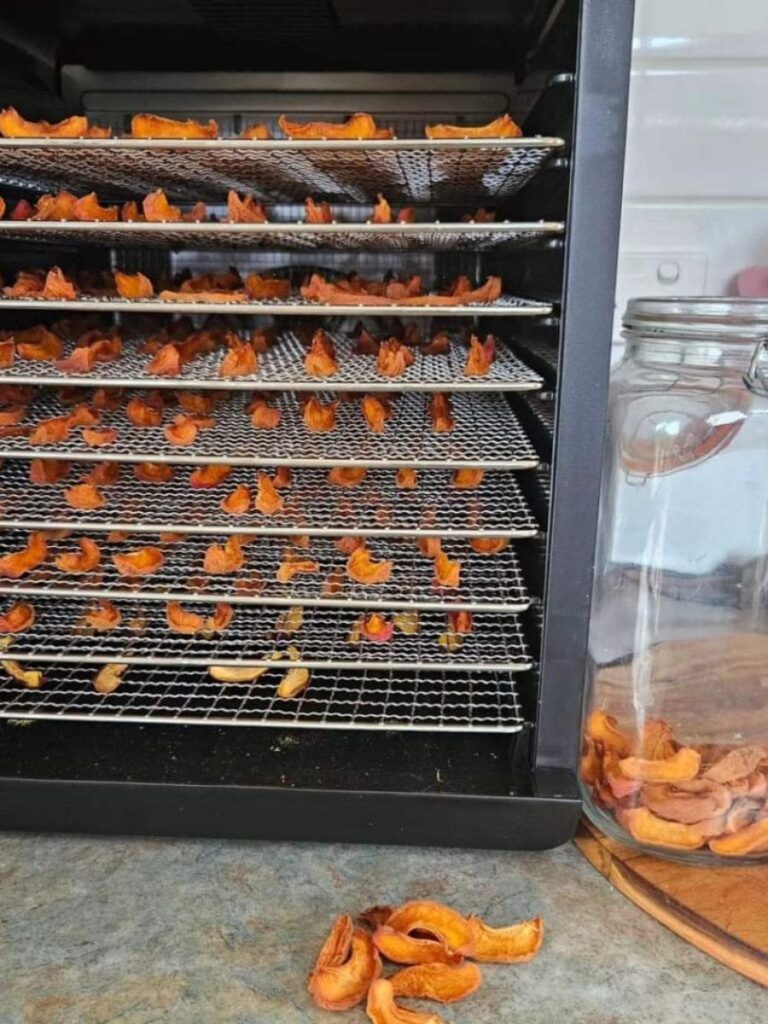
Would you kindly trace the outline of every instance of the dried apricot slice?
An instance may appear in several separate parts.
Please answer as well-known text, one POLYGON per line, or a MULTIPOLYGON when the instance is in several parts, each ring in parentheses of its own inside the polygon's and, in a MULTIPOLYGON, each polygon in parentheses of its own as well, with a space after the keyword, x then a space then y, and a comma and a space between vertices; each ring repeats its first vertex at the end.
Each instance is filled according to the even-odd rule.
POLYGON ((355 929, 350 915, 342 915, 334 921, 329 934, 321 948, 308 982, 308 988, 316 1005, 324 1009, 342 1011, 358 1005, 365 998, 370 986, 381 974, 380 959, 369 934, 361 929, 355 929))
POLYGON ((395 480, 395 484, 398 489, 414 489, 418 488, 418 475, 415 469, 406 467, 402 467, 397 470, 395 480))
POLYGON ((193 419, 185 414, 178 414, 174 418, 171 424, 167 425, 164 430, 164 434, 168 442, 174 446, 189 446, 193 444, 197 437, 199 430, 197 425, 193 419))
POLYGON ((136 113, 131 120, 131 137, 136 138, 165 139, 215 139, 218 134, 218 124, 210 118, 207 125, 192 119, 184 120, 177 120, 153 114, 143 113, 136 113))
POLYGON ((689 824, 667 821, 655 815, 646 807, 628 808, 619 807, 616 811, 617 820, 638 842, 661 847, 689 849, 697 849, 704 845, 710 836, 717 835, 723 831, 725 818, 716 819, 689 824))
POLYGON ((334 401, 324 404, 313 396, 305 404, 302 415, 303 422, 310 431, 317 432, 329 432, 334 429, 338 402, 334 401))
POLYGON ((443 433, 450 432, 454 429, 455 421, 452 416, 452 409, 450 399, 446 394, 440 393, 436 393, 431 399, 428 406, 429 415, 433 426, 433 430, 437 433, 443 433))
POLYGON ((258 511, 265 515, 273 515, 282 510, 284 504, 284 500, 274 486, 274 481, 270 478, 268 474, 261 472, 258 476, 257 494, 254 503, 254 508, 258 511))
POLYGON ((694 779, 698 773, 701 761, 701 755, 691 747, 683 747, 670 757, 660 760, 653 760, 635 757, 626 757, 619 761, 619 768, 622 774, 628 778, 648 782, 684 782, 694 779))
POLYGON ((189 479, 190 487, 197 489, 201 489, 214 488, 218 486, 231 475, 231 467, 221 464, 214 464, 198 467, 192 472, 189 479))
POLYGON ((289 670, 286 674, 280 681, 277 687, 276 694, 281 699, 292 699, 296 697, 305 690, 309 683, 310 679, 310 671, 305 667, 296 667, 289 670))
POLYGON ((276 581, 283 583, 289 582, 296 574, 313 574, 317 572, 319 568, 318 564, 315 560, 307 558, 303 558, 291 548, 287 548, 284 554, 280 565, 276 573, 276 581))
POLYGON ((151 575, 160 569, 165 564, 165 556, 159 548, 147 546, 125 554, 116 553, 112 556, 112 560, 120 575, 128 577, 141 577, 151 575))
POLYGON ((310 376, 322 378, 331 376, 338 372, 338 365, 334 357, 333 345, 328 343, 328 336, 321 328, 313 336, 310 349, 306 355, 304 361, 305 370, 310 376))
POLYGON ((224 545, 213 544, 208 547, 204 556, 203 568, 208 573, 216 575, 230 574, 239 570, 243 567, 245 560, 241 545, 237 537, 233 536, 228 538, 224 545))
POLYGON ((626 733, 619 729, 617 720, 603 709, 595 709, 589 715, 586 726, 586 734, 592 741, 601 743, 606 748, 612 750, 621 758, 627 757, 631 751, 633 746, 632 738, 626 733))
POLYGON ((366 468, 348 467, 332 467, 328 474, 328 482, 333 485, 341 487, 353 487, 357 486, 365 479, 367 472, 366 468))
POLYGON ((185 610, 179 602, 168 602, 166 606, 166 620, 170 630, 186 635, 193 635, 201 631, 205 627, 206 621, 202 615, 185 610))
POLYGON ((387 921, 389 927, 405 934, 416 932, 435 937, 453 950, 459 951, 470 944, 472 937, 472 931, 468 919, 448 906, 435 901, 412 901, 395 908, 387 921))
POLYGON ((462 564, 460 560, 451 560, 445 552, 441 549, 435 558, 434 563, 435 574, 434 581, 437 586, 454 589, 460 587, 460 581, 462 564))
POLYGON ((705 779, 695 779, 678 784, 662 783, 646 784, 640 788, 642 804, 658 817, 690 825, 728 812, 732 802, 731 794, 725 785, 705 779))
POLYGON ((113 428, 83 428, 82 433, 83 439, 89 447, 100 447, 109 445, 115 442, 118 437, 118 432, 113 428))
POLYGON ((44 681, 42 672, 39 670, 23 668, 18 662, 12 661, 2 661, 1 663, 4 670, 13 678, 20 682, 28 689, 39 689, 44 681))
POLYGON ((514 138, 522 136, 522 131, 509 115, 505 113, 485 125, 477 126, 438 124, 425 126, 425 136, 430 139, 498 138, 514 138))
POLYGON ((765 747, 752 745, 740 747, 730 751, 708 768, 703 774, 703 778, 714 782, 727 783, 749 776, 766 756, 767 752, 765 747))
POLYGON ((24 601, 19 601, 12 605, 8 611, 0 615, 0 633, 5 634, 15 634, 23 632, 32 626, 35 621, 35 611, 32 605, 24 601))
POLYGON ((257 429, 274 429, 279 426, 281 419, 281 411, 280 409, 269 406, 266 400, 261 400, 254 403, 250 412, 251 425, 257 429))
POLYGON ((27 546, 20 551, 7 554, 0 558, 0 576, 6 576, 12 578, 17 578, 34 569, 44 562, 48 552, 46 539, 42 531, 35 531, 29 535, 27 546))
POLYGON ((159 463, 142 463, 134 466, 134 474, 139 481, 150 483, 166 483, 173 479, 174 474, 174 470, 171 465, 159 463))
POLYGON ((232 346, 224 356, 218 368, 218 375, 223 378, 233 378, 256 374, 259 368, 258 358, 253 348, 248 343, 240 343, 232 346))
POLYGON ((364 546, 360 546, 353 551, 348 558, 346 567, 347 575, 353 580, 364 585, 374 585, 386 583, 391 577, 394 562, 385 560, 374 561, 369 550, 364 546))
POLYGON ((495 358, 495 338, 489 334, 483 344, 473 333, 470 339, 470 348, 464 370, 464 376, 486 376, 495 358))
POLYGON ((250 507, 251 501, 251 496, 248 488, 245 484, 240 484, 229 494, 222 499, 220 503, 221 509, 225 512, 232 515, 243 515, 247 513, 250 507))
POLYGON ((84 482, 73 486, 69 488, 63 493, 67 504, 71 507, 80 510, 90 510, 104 507, 106 502, 103 496, 99 491, 95 484, 88 482, 84 482))
POLYGON ((470 941, 460 949, 463 954, 475 960, 496 963, 516 963, 530 961, 540 949, 543 939, 543 920, 539 917, 501 928, 493 928, 484 923, 479 917, 473 915, 468 918, 470 933, 470 941))
POLYGON ((413 363, 415 358, 411 349, 394 338, 381 342, 377 357, 377 370, 380 375, 393 378, 400 377, 413 363))
POLYGON ((482 973, 475 963, 464 962, 459 964, 429 963, 411 966, 399 971, 389 979, 395 997, 399 997, 434 1000, 444 1004, 460 1001, 478 989, 482 981, 482 973))
POLYGON ((162 409, 157 408, 141 397, 135 396, 126 404, 125 411, 129 420, 134 426, 142 428, 157 427, 162 424, 163 414, 162 409))
POLYGON ((114 462, 103 462, 98 464, 83 478, 83 482, 91 484, 97 487, 114 485, 120 479, 121 467, 120 463, 114 462))
POLYGON ((54 561, 56 568, 63 572, 71 574, 81 574, 91 572, 101 564, 101 553, 97 544, 91 538, 82 538, 77 541, 80 552, 67 552, 60 555, 54 561))
POLYGON ((506 549, 509 544, 509 539, 504 537, 473 537, 469 539, 469 544, 473 551, 479 554, 490 556, 498 554, 506 549))
POLYGON ((728 835, 710 840, 709 847, 711 851, 721 856, 745 856, 768 851, 768 816, 752 823, 743 828, 728 835))
POLYGON ((373 942, 384 957, 393 962, 405 964, 418 964, 439 963, 452 964, 461 962, 462 956, 448 947, 443 941, 409 935, 398 931, 386 925, 381 925, 373 932, 373 942))
POLYGON ((367 1015, 372 1024, 445 1024, 444 1018, 437 1014, 429 1012, 422 1012, 401 1008, 395 1003, 393 986, 389 980, 379 979, 373 982, 369 988, 366 1009, 367 1015))
POLYGON ((474 468, 466 468, 457 470, 454 474, 451 482, 451 486, 457 489, 474 489, 482 483, 485 473, 484 469, 474 468))
POLYGON ((181 220, 181 209, 171 205, 162 189, 158 189, 147 194, 142 201, 142 209, 147 221, 152 222, 177 222, 181 220))
POLYGON ((369 429, 375 433, 382 433, 385 428, 386 422, 391 416, 391 410, 388 403, 385 398, 372 395, 365 395, 361 402, 361 410, 366 423, 369 429))
POLYGON ((112 630, 120 624, 121 618, 121 614, 117 607, 108 600, 102 599, 97 603, 96 607, 89 609, 84 616, 84 621, 86 625, 100 632, 112 630))
POLYGON ((268 219, 266 210, 262 202, 255 200, 252 194, 244 194, 242 199, 235 190, 229 190, 227 200, 229 219, 230 223, 266 223, 268 219))

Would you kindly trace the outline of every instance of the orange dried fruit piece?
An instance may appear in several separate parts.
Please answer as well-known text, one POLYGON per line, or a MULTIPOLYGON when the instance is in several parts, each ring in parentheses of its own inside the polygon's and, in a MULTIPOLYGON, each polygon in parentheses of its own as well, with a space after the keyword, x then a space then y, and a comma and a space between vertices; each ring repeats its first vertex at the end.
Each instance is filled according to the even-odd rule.
POLYGON ((414 362, 415 357, 410 349, 394 338, 381 342, 377 357, 377 370, 380 375, 394 378, 402 375, 414 362))
POLYGON ((227 200, 229 219, 230 223, 265 223, 269 220, 263 203, 255 200, 252 194, 243 194, 242 200, 235 190, 229 190, 227 200))
POLYGON ((33 459, 30 464, 29 479, 32 484, 38 485, 55 484, 66 478, 70 470, 70 464, 62 460, 40 459, 33 459))
POLYGON ((440 433, 451 432, 454 428, 455 422, 452 416, 452 409, 450 399, 446 394, 440 393, 436 393, 430 400, 428 407, 429 415, 435 432, 440 433))
POLYGON ((366 1013, 372 1024, 445 1024, 444 1018, 435 1013, 415 1011, 399 1007, 394 1000, 394 990, 390 980, 378 979, 371 984, 368 993, 366 1008, 366 1013))
POLYGON ((54 267, 47 273, 40 297, 44 299, 57 300, 71 300, 77 298, 77 290, 73 282, 63 274, 60 268, 54 267))
POLYGON ((222 632, 226 630, 232 621, 234 614, 234 610, 230 605, 223 603, 216 603, 214 615, 206 617, 205 624, 206 631, 215 632, 222 632))
POLYGON ((44 681, 42 672, 38 670, 24 668, 18 662, 12 661, 2 661, 1 664, 4 670, 13 678, 20 682, 28 689, 39 689, 44 681))
POLYGON ((305 403, 302 414, 303 422, 310 431, 317 432, 330 432, 335 428, 337 400, 324 405, 319 399, 312 397, 305 403))
POLYGON ((149 298, 153 297, 154 289, 151 280, 146 276, 139 272, 131 274, 119 271, 115 271, 113 275, 117 292, 120 297, 131 300, 149 298))
POLYGON ((269 406, 266 400, 263 399, 253 402, 250 411, 250 421, 252 426, 257 429, 274 429, 279 426, 281 419, 281 413, 280 409, 269 406))
POLYGON ((720 856, 732 857, 763 853, 768 851, 768 815, 760 820, 751 823, 731 834, 712 839, 709 843, 710 850, 720 856))
POLYGON ((370 551, 364 546, 360 546, 351 553, 347 561, 346 568, 347 575, 354 581, 364 585, 377 585, 386 583, 391 577, 394 562, 385 560, 374 561, 370 551))
POLYGON ((325 223, 329 224, 333 222, 333 216, 330 205, 326 200, 316 204, 312 197, 305 198, 306 223, 325 223))
POLYGON ((142 577, 151 575, 158 571, 165 564, 165 556, 159 548, 151 546, 146 546, 125 554, 116 553, 112 556, 112 560, 120 575, 128 577, 142 577))
POLYGON ((619 760, 619 770, 626 778, 648 782, 684 782, 694 779, 698 773, 701 761, 701 755, 691 747, 682 747, 670 757, 659 760, 645 759, 631 756, 619 760))
POLYGON ((426 356, 432 356, 449 354, 451 346, 450 337, 446 331, 441 331, 434 335, 430 342, 422 347, 422 354, 426 356))
POLYGON ((335 359, 333 345, 323 329, 316 331, 312 339, 310 350, 305 356, 304 365, 307 372, 310 376, 321 378, 331 376, 338 372, 338 365, 335 359))
POLYGON ((292 699, 296 697, 306 689, 310 680, 310 673, 308 669, 304 667, 294 667, 288 671, 278 684, 276 691, 278 698, 283 699, 292 699))
POLYGON ((93 407, 99 410, 108 411, 113 411, 121 407, 123 399, 123 389, 119 388, 99 388, 94 391, 92 402, 93 407))
POLYGON ((121 685, 123 673, 127 670, 128 665, 124 663, 111 663, 103 666, 97 673, 93 680, 93 686, 95 691, 99 693, 106 694, 114 692, 121 685))
POLYGON ((79 221, 90 221, 113 222, 118 220, 118 207, 102 207, 95 192, 91 192, 75 200, 73 207, 73 219, 79 221))
MULTIPOLYGON (((452 950, 441 940, 408 935, 386 925, 379 925, 373 933, 373 941, 380 953, 392 962, 407 964, 420 964, 437 963, 454 964, 462 961, 462 955, 452 950)), ((391 912, 392 908, 383 908, 391 912)))
POLYGON ((0 558, 0 575, 12 578, 17 578, 34 569, 44 562, 47 555, 47 544, 44 534, 40 531, 35 531, 29 535, 27 546, 20 551, 7 554, 0 558))
POLYGON ((382 433, 385 428, 386 421, 391 417, 392 413, 386 398, 373 395, 365 395, 361 402, 361 410, 366 423, 369 429, 375 433, 382 433))
POLYGON ((169 627, 172 631, 186 635, 193 635, 203 630, 205 626, 205 618, 201 615, 185 610, 179 602, 167 602, 166 607, 166 620, 169 627))
POLYGON ((257 373, 259 368, 258 357, 249 343, 234 344, 224 356, 218 368, 218 376, 224 378, 233 378, 250 375, 257 373))
POLYGON ((189 482, 191 487, 197 489, 203 489, 214 488, 218 486, 232 474, 231 466, 214 464, 198 467, 190 475, 189 482))
POLYGON ((89 447, 100 447, 109 445, 113 443, 117 440, 118 434, 114 428, 105 428, 101 429, 95 428, 83 428, 82 433, 83 439, 89 447))
POLYGON ((0 615, 0 634, 17 634, 23 632, 31 627, 35 621, 35 611, 32 605, 24 601, 20 601, 15 603, 4 613, 0 615))
POLYGON ((606 748, 615 752, 620 758, 627 757, 633 748, 633 742, 631 737, 620 729, 616 718, 610 715, 603 709, 595 709, 590 713, 586 725, 586 734, 592 741, 600 743, 606 748))
POLYGON ((705 821, 689 824, 667 821, 655 815, 646 807, 628 808, 617 807, 616 814, 619 824, 629 832, 631 836, 641 843, 675 849, 697 849, 704 845, 711 835, 717 835, 722 831, 724 824, 724 817, 713 822, 705 821))
POLYGON ((243 515, 247 513, 250 507, 251 502, 251 498, 248 486, 241 484, 236 486, 233 491, 222 499, 220 503, 220 508, 225 512, 232 515, 243 515))
POLYGON ((725 785, 704 779, 695 779, 677 784, 667 783, 653 783, 642 786, 640 791, 642 804, 658 817, 686 824, 692 824, 724 814, 729 810, 732 802, 732 796, 725 785))
POLYGON ((284 504, 284 500, 274 486, 274 481, 270 478, 268 474, 262 472, 258 474, 257 483, 257 493, 254 503, 254 508, 258 511, 265 515, 273 515, 282 510, 284 504))
POLYGON ((736 748, 719 759, 703 773, 703 778, 720 783, 728 783, 749 776, 768 755, 765 747, 753 745, 736 748))
POLYGON ((101 564, 101 553, 97 544, 89 538, 82 538, 77 541, 80 550, 75 552, 67 552, 60 555, 54 561, 56 568, 63 572, 70 574, 82 574, 91 572, 101 564))
POLYGON ((314 559, 306 558, 299 555, 296 551, 289 547, 285 551, 281 562, 276 573, 276 581, 283 583, 290 582, 296 574, 315 574, 319 569, 319 565, 314 559))
POLYGON ((484 343, 480 343, 479 339, 473 334, 470 339, 470 348, 464 370, 464 376, 486 376, 495 358, 495 338, 489 334, 484 343))
POLYGON ((543 920, 539 917, 509 926, 498 928, 493 928, 484 923, 479 917, 473 915, 468 918, 470 933, 470 941, 460 949, 463 954, 475 960, 494 963, 517 963, 530 961, 538 952, 543 940, 543 920))
POLYGON ((172 466, 166 464, 156 463, 142 463, 134 466, 134 474, 139 481, 150 483, 167 483, 174 477, 174 470, 172 466))
POLYGON ((435 575, 434 579, 437 586, 448 588, 458 588, 460 585, 460 580, 462 564, 460 560, 451 560, 443 550, 440 550, 435 558, 434 563, 435 575))
POLYGON ((632 753, 641 758, 653 760, 662 760, 673 756, 678 748, 672 729, 666 721, 659 719, 647 719, 643 725, 638 739, 633 745, 632 753))
POLYGON ((425 126, 425 136, 430 139, 496 138, 515 138, 523 136, 522 130, 506 112, 485 125, 472 127, 464 125, 456 125, 440 124, 425 126))
POLYGON ((133 425, 140 428, 151 428, 158 427, 162 424, 163 416, 162 410, 155 407, 141 397, 135 396, 127 403, 125 410, 126 416, 133 425))
POLYGON ((178 414, 174 418, 171 424, 167 425, 164 430, 164 434, 167 441, 174 446, 189 446, 193 444, 197 437, 199 430, 197 425, 193 419, 185 414, 178 414))
POLYGON ((97 486, 90 482, 85 482, 71 486, 63 493, 67 504, 74 509, 83 510, 91 510, 101 508, 105 506, 106 502, 103 496, 99 491, 97 486))
POLYGON ((382 615, 377 613, 372 613, 371 615, 362 617, 360 624, 360 629, 361 635, 364 639, 374 643, 386 643, 390 642, 394 633, 394 621, 389 621, 382 615))
POLYGON ((58 370, 66 373, 79 374, 89 373, 92 369, 97 360, 97 353, 95 348, 90 345, 79 346, 74 348, 68 357, 55 361, 54 365, 58 370))
POLYGON ((258 301, 272 299, 286 300, 290 295, 291 289, 290 280, 282 278, 271 278, 252 273, 247 276, 245 282, 245 292, 249 299, 258 301))
POLYGON ((147 194, 142 201, 142 209, 147 222, 180 222, 182 216, 180 208, 171 205, 162 189, 158 189, 147 194))
POLYGON ((271 134, 267 126, 262 123, 256 123, 247 127, 240 133, 240 138, 248 140, 267 140, 272 138, 271 134))
POLYGON ((279 128, 287 138, 307 140, 314 139, 372 139, 380 137, 374 118, 368 113, 353 113, 344 123, 312 122, 303 123, 292 121, 282 114, 278 119, 279 128))
POLYGON ((240 541, 236 536, 230 536, 223 545, 215 544, 210 545, 205 552, 203 564, 204 571, 213 575, 227 575, 238 571, 243 567, 245 560, 240 541))
MULTIPOLYGON (((51 124, 45 120, 35 121, 24 120, 14 107, 7 107, 0 112, 0 134, 7 138, 79 138, 88 137, 90 130, 88 120, 85 116, 76 115, 51 124)), ((103 132, 109 129, 98 129, 103 132)))
POLYGON ((79 404, 74 407, 70 413, 68 419, 71 426, 92 427, 96 427, 101 421, 101 416, 100 412, 92 410, 86 404, 79 404))
POLYGON ((147 364, 145 369, 148 374, 153 375, 172 377, 178 377, 182 370, 182 358, 178 348, 173 342, 161 346, 147 364))
POLYGON ((0 368, 7 368, 13 365, 15 359, 16 347, 13 338, 0 341, 0 368))
POLYGON ((332 485, 342 487, 353 487, 357 486, 365 479, 367 472, 366 468, 350 467, 332 467, 328 474, 328 482, 332 485))
POLYGON ((500 553, 506 549, 509 545, 509 538, 501 537, 474 537, 469 539, 469 544, 473 551, 482 555, 492 556, 500 553))
POLYGON ((436 558, 440 553, 442 549, 442 542, 439 537, 431 536, 419 537, 417 543, 420 551, 425 557, 436 558))
POLYGON ((131 119, 131 137, 149 139, 215 139, 218 135, 218 125, 212 118, 206 125, 192 119, 184 120, 178 120, 147 113, 137 113, 131 119))
POLYGON ((291 486, 293 479, 292 471, 290 467, 282 466, 276 469, 273 479, 274 486, 279 489, 283 489, 291 486))
POLYGON ((51 361, 60 359, 63 352, 63 346, 61 340, 52 332, 43 326, 38 326, 25 331, 15 333, 14 337, 16 344, 16 352, 20 358, 32 361, 51 361))
POLYGON ((453 950, 459 951, 470 943, 472 934, 468 919, 452 908, 436 901, 410 901, 394 909, 387 921, 387 926, 405 934, 416 933, 434 937, 453 950))
POLYGON ((429 963, 411 966, 399 971, 389 979, 395 997, 422 999, 429 999, 445 1004, 460 1001, 478 989, 482 981, 482 973, 475 963, 464 962, 459 964, 429 963))
POLYGON ((10 426, 20 423, 26 416, 26 406, 13 406, 0 411, 0 426, 10 426))
POLYGON ((76 219, 75 213, 76 209, 77 197, 64 189, 55 195, 47 194, 41 195, 37 200, 34 207, 34 212, 27 218, 33 221, 67 221, 76 219))
POLYGON ((68 415, 41 420, 29 436, 29 443, 33 445, 53 445, 67 440, 71 430, 71 423, 68 415))
POLYGON ((109 601, 101 599, 95 607, 91 608, 85 613, 84 620, 85 624, 97 631, 102 632, 109 631, 117 627, 121 621, 121 614, 117 607, 109 601))
POLYGON ((353 350, 354 354, 359 355, 378 355, 380 342, 372 336, 366 328, 361 326, 361 328, 355 339, 355 344, 353 350))
POLYGON ((370 222, 376 224, 387 224, 391 223, 392 217, 392 211, 390 205, 382 194, 378 192, 377 197, 377 201, 373 209, 370 222))
POLYGON ((418 474, 415 468, 402 467, 397 470, 395 478, 395 486, 399 489, 418 489, 418 474))
POLYGON ((334 921, 329 934, 321 948, 308 981, 308 989, 316 1005, 324 1009, 339 1011, 349 1009, 359 1004, 365 998, 370 986, 381 974, 380 959, 369 934, 361 929, 355 929, 350 915, 342 915, 334 921))

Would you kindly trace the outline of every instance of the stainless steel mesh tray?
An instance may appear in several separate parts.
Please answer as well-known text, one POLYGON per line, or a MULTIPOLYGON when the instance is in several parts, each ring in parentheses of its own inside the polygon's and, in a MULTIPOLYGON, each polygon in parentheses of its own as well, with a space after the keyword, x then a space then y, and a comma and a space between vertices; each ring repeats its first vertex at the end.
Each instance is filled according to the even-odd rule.
POLYGON ((523 399, 533 415, 549 438, 553 438, 555 430, 555 395, 551 392, 526 395, 523 399))
POLYGON ((391 201, 424 204, 465 204, 506 199, 528 182, 544 163, 564 146, 563 139, 542 137, 500 140, 264 141, 221 140, 207 141, 167 140, 87 140, 3 139, 0 143, 0 182, 21 187, 86 191, 97 188, 104 194, 136 195, 160 188, 177 198, 219 200, 227 189, 253 191, 269 202, 303 201, 310 194, 336 202, 371 202, 380 191, 391 201))
MULTIPOLYGON (((80 429, 73 430, 68 440, 51 447, 32 445, 22 436, 0 438, 0 458, 56 458, 104 461, 191 463, 223 463, 242 466, 271 465, 310 466, 314 465, 401 466, 448 468, 475 466, 503 469, 526 469, 537 465, 538 457, 503 395, 458 395, 453 396, 453 414, 457 425, 451 433, 433 433, 427 410, 428 396, 412 392, 392 402, 393 415, 382 434, 375 434, 366 429, 357 401, 343 402, 338 407, 335 429, 328 433, 310 432, 302 421, 296 393, 281 393, 273 401, 283 411, 280 426, 273 430, 254 430, 245 412, 246 397, 238 393, 216 407, 217 426, 201 431, 192 447, 175 447, 166 440, 162 428, 135 428, 121 411, 105 414, 102 422, 117 429, 119 437, 112 445, 93 449, 84 444, 80 429)), ((30 407, 24 426, 34 426, 39 421, 65 412, 52 391, 44 390, 30 407)), ((166 422, 171 422, 171 411, 165 411, 166 422)))
POLYGON ((110 695, 97 694, 90 685, 96 670, 59 664, 50 670, 46 686, 39 691, 4 685, 0 702, 0 717, 15 719, 57 719, 135 723, 275 726, 300 728, 394 730, 513 733, 522 730, 524 721, 515 687, 515 676, 508 673, 450 672, 406 672, 375 668, 352 673, 336 669, 314 671, 307 689, 296 700, 278 700, 275 690, 282 670, 267 674, 252 684, 224 685, 215 682, 199 669, 138 666, 127 671, 118 690, 110 695))
MULTIPOLYGON (((285 331, 268 351, 259 357, 259 370, 254 374, 237 378, 220 378, 217 371, 227 349, 204 354, 184 366, 180 377, 157 377, 146 372, 151 356, 136 352, 141 340, 125 340, 123 357, 112 363, 96 364, 90 374, 76 375, 57 369, 52 363, 17 359, 12 366, 0 370, 0 382, 43 384, 100 385, 135 387, 186 387, 235 390, 270 389, 312 391, 410 391, 534 391, 542 386, 542 378, 518 359, 506 345, 498 345, 496 359, 485 377, 466 377, 464 371, 468 349, 457 337, 452 340, 450 352, 440 356, 425 356, 415 352, 415 362, 397 379, 378 374, 375 356, 354 354, 354 341, 345 334, 329 331, 335 342, 339 371, 331 377, 320 379, 309 375, 303 365, 307 348, 293 331, 285 331)), ((67 356, 73 349, 74 341, 65 345, 67 356)))
MULTIPOLYGON (((289 583, 277 583, 275 576, 288 541, 266 536, 245 547, 245 565, 239 572, 215 577, 203 572, 203 554, 214 538, 187 537, 180 543, 162 543, 151 536, 119 542, 98 539, 102 561, 96 572, 72 576, 55 569, 54 560, 61 553, 77 549, 74 538, 50 542, 47 561, 18 580, 0 579, 0 593, 79 597, 112 597, 119 595, 157 600, 203 601, 224 600, 232 603, 402 609, 519 612, 531 602, 512 546, 493 557, 474 554, 466 542, 453 540, 444 546, 450 556, 462 560, 461 587, 454 591, 434 586, 432 561, 420 553, 415 543, 399 540, 376 539, 370 546, 374 559, 390 558, 395 562, 390 581, 379 586, 362 586, 344 577, 345 558, 328 538, 313 538, 309 551, 300 553, 318 562, 317 573, 296 575, 289 583), (146 545, 158 545, 167 557, 163 566, 151 576, 132 580, 119 575, 112 562, 113 553, 126 553, 146 545), (330 578, 339 590, 325 595, 323 591, 330 578)), ((26 534, 8 530, 0 535, 0 555, 22 549, 26 543, 26 534)))
POLYGON ((86 296, 73 300, 53 300, 34 298, 0 298, 0 309, 43 310, 56 310, 64 315, 76 311, 97 312, 189 314, 223 314, 284 316, 398 316, 410 318, 422 317, 531 316, 545 316, 552 313, 553 304, 511 296, 501 296, 497 301, 464 305, 432 307, 424 306, 377 305, 372 301, 363 305, 331 305, 307 301, 297 296, 284 300, 267 300, 236 303, 200 302, 187 302, 153 299, 132 300, 86 296))
MULTIPOLYGON (((93 602, 42 598, 34 601, 36 621, 29 631, 2 639, 3 657, 21 662, 91 664, 116 663, 179 666, 248 665, 274 666, 277 654, 283 667, 381 669, 463 671, 467 669, 517 672, 529 669, 533 663, 516 616, 480 615, 473 617, 473 633, 461 636, 459 649, 449 651, 437 641, 447 628, 447 616, 438 612, 423 612, 419 617, 419 633, 410 636, 396 630, 390 643, 350 643, 350 632, 361 615, 350 610, 307 608, 300 629, 287 637, 276 628, 280 613, 275 608, 239 606, 225 632, 204 637, 185 636, 168 629, 163 603, 130 601, 120 602, 121 623, 110 632, 96 632, 84 624, 84 614, 93 602), (290 661, 289 645, 299 650, 299 658, 290 661)), ((213 607, 195 607, 200 614, 212 614, 213 607)))
POLYGON ((286 506, 271 518, 254 511, 235 517, 220 508, 220 501, 239 484, 246 484, 255 494, 255 474, 236 469, 221 486, 209 490, 191 489, 186 468, 177 470, 173 480, 163 485, 137 481, 129 467, 122 467, 120 482, 101 489, 107 506, 96 510, 73 510, 63 498, 64 489, 84 477, 88 465, 74 466, 67 480, 55 485, 30 485, 26 462, 8 461, 0 472, 0 527, 29 529, 66 528, 102 532, 106 531, 216 533, 344 536, 353 533, 369 536, 491 536, 530 537, 538 533, 538 525, 528 509, 515 478, 510 474, 488 474, 476 490, 461 490, 450 487, 451 474, 431 470, 420 475, 418 490, 401 490, 394 485, 395 470, 370 470, 362 483, 353 488, 341 488, 327 483, 327 471, 305 469, 296 471, 291 486, 282 492, 286 506))
POLYGON ((321 224, 231 224, 225 223, 33 222, 0 221, 0 244, 4 240, 36 243, 94 245, 114 248, 211 249, 264 249, 288 251, 393 252, 482 252, 519 247, 563 232, 564 225, 560 222, 518 223, 504 222, 495 223, 321 224))

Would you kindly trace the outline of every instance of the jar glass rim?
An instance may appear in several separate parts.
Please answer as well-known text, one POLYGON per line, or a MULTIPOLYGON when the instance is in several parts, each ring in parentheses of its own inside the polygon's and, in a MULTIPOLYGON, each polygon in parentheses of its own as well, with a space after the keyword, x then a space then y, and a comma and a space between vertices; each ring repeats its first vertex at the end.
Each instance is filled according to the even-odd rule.
POLYGON ((768 337, 768 300, 735 297, 695 296, 691 297, 640 297, 629 300, 623 320, 624 333, 630 337, 641 333, 647 341, 677 338, 718 338, 723 342, 753 342, 762 337, 768 337))

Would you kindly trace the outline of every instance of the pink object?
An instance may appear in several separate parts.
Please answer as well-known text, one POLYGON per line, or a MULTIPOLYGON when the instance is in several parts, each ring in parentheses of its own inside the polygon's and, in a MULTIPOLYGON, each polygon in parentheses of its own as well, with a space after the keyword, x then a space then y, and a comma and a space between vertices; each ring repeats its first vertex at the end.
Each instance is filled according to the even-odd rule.
POLYGON ((742 297, 761 298, 768 298, 768 267, 753 266, 745 269, 737 276, 736 282, 737 294, 742 297))

